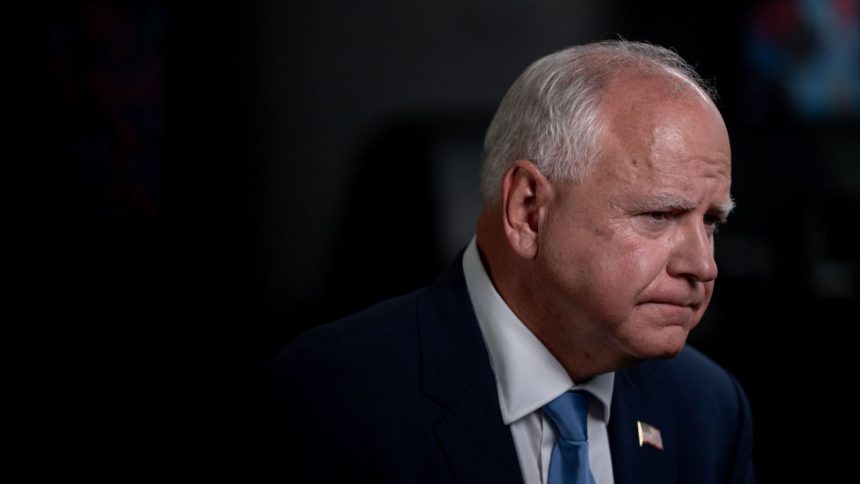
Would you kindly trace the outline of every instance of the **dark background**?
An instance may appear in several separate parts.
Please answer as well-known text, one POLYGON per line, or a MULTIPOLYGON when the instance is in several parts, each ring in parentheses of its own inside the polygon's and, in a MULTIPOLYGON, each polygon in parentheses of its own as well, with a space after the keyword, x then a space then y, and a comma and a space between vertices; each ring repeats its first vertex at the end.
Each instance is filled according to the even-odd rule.
POLYGON ((720 282, 709 312, 691 342, 735 374, 749 393, 755 421, 756 461, 760 482, 780 482, 790 477, 828 483, 846 471, 853 445, 836 445, 835 439, 852 439, 854 400, 849 398, 858 273, 856 224, 860 194, 860 131, 857 77, 815 84, 804 96, 792 94, 790 81, 801 72, 830 72, 812 62, 827 47, 847 46, 849 74, 858 72, 858 1, 826 1, 844 29, 825 36, 805 19, 800 1, 684 2, 440 0, 388 2, 245 2, 241 5, 179 7, 157 2, 79 2, 28 7, 16 49, 25 54, 13 77, 22 80, 23 117, 24 174, 6 182, 20 189, 24 249, 12 261, 20 272, 21 329, 32 344, 19 362, 29 411, 21 448, 36 450, 45 469, 135 476, 170 467, 189 473, 248 472, 257 450, 254 369, 297 334, 391 296, 428 284, 470 238, 477 207, 477 176, 482 135, 504 91, 531 61, 568 45, 619 36, 673 47, 715 85, 733 143, 735 213, 717 237, 720 282), (804 107, 803 100, 824 92, 826 100, 804 107))

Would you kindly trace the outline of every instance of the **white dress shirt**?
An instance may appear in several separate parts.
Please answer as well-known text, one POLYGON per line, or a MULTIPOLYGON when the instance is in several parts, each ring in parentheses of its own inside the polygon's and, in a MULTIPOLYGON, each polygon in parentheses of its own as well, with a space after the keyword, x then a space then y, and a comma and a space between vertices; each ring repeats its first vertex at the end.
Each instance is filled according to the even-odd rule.
POLYGON ((495 374, 501 412, 504 423, 510 427, 525 484, 547 484, 550 458, 556 439, 555 429, 542 411, 542 407, 566 391, 573 389, 585 390, 591 394, 587 423, 589 450, 589 464, 596 484, 614 484, 610 450, 607 431, 614 381, 614 372, 602 374, 581 385, 575 384, 562 366, 538 339, 517 317, 497 292, 484 267, 479 254, 474 236, 463 256, 463 268, 469 295, 490 357, 490 362, 495 374))

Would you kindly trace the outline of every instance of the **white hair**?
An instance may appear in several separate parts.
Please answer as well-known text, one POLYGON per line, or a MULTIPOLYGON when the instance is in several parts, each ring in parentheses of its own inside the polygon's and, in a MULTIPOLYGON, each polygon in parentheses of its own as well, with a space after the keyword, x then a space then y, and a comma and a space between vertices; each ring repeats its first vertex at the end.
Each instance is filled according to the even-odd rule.
POLYGON ((690 82, 712 100, 716 94, 678 54, 668 49, 647 43, 622 40, 609 40, 568 48, 546 56, 534 62, 521 74, 505 94, 485 135, 481 181, 481 192, 485 203, 497 200, 500 195, 501 180, 510 166, 517 160, 530 160, 550 180, 580 180, 599 157, 599 141, 606 124, 599 112, 602 96, 609 82, 616 73, 634 71, 654 75, 674 74, 690 82))

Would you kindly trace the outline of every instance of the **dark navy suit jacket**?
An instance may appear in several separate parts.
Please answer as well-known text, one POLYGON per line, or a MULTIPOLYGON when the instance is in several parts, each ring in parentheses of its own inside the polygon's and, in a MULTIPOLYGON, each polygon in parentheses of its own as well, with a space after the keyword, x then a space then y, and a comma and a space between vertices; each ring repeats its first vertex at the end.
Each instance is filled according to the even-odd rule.
MULTIPOLYGON (((271 393, 272 415, 268 423, 274 444, 272 455, 274 467, 297 482, 449 483, 523 483, 510 429, 502 423, 494 374, 466 289, 460 257, 455 263, 430 287, 380 304, 341 321, 315 329, 292 343, 267 365, 266 378, 271 393)), ((609 431, 615 483, 754 483, 750 412, 745 395, 735 379, 696 350, 688 347, 672 360, 651 360, 616 372, 609 431), (647 422, 661 431, 664 450, 639 445, 636 420, 647 422)))

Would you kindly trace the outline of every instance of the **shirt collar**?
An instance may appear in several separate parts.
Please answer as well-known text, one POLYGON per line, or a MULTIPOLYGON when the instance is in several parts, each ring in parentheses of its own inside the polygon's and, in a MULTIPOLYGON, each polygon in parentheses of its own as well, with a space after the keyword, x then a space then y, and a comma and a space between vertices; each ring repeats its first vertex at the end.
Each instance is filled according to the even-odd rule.
POLYGON ((563 367, 532 332, 520 321, 496 290, 484 267, 479 254, 474 236, 464 253, 462 263, 468 291, 490 358, 491 364, 495 374, 502 418, 506 426, 542 407, 566 391, 572 389, 586 390, 594 396, 603 408, 604 423, 608 425, 614 382, 614 372, 599 374, 583 385, 575 385, 563 367))

